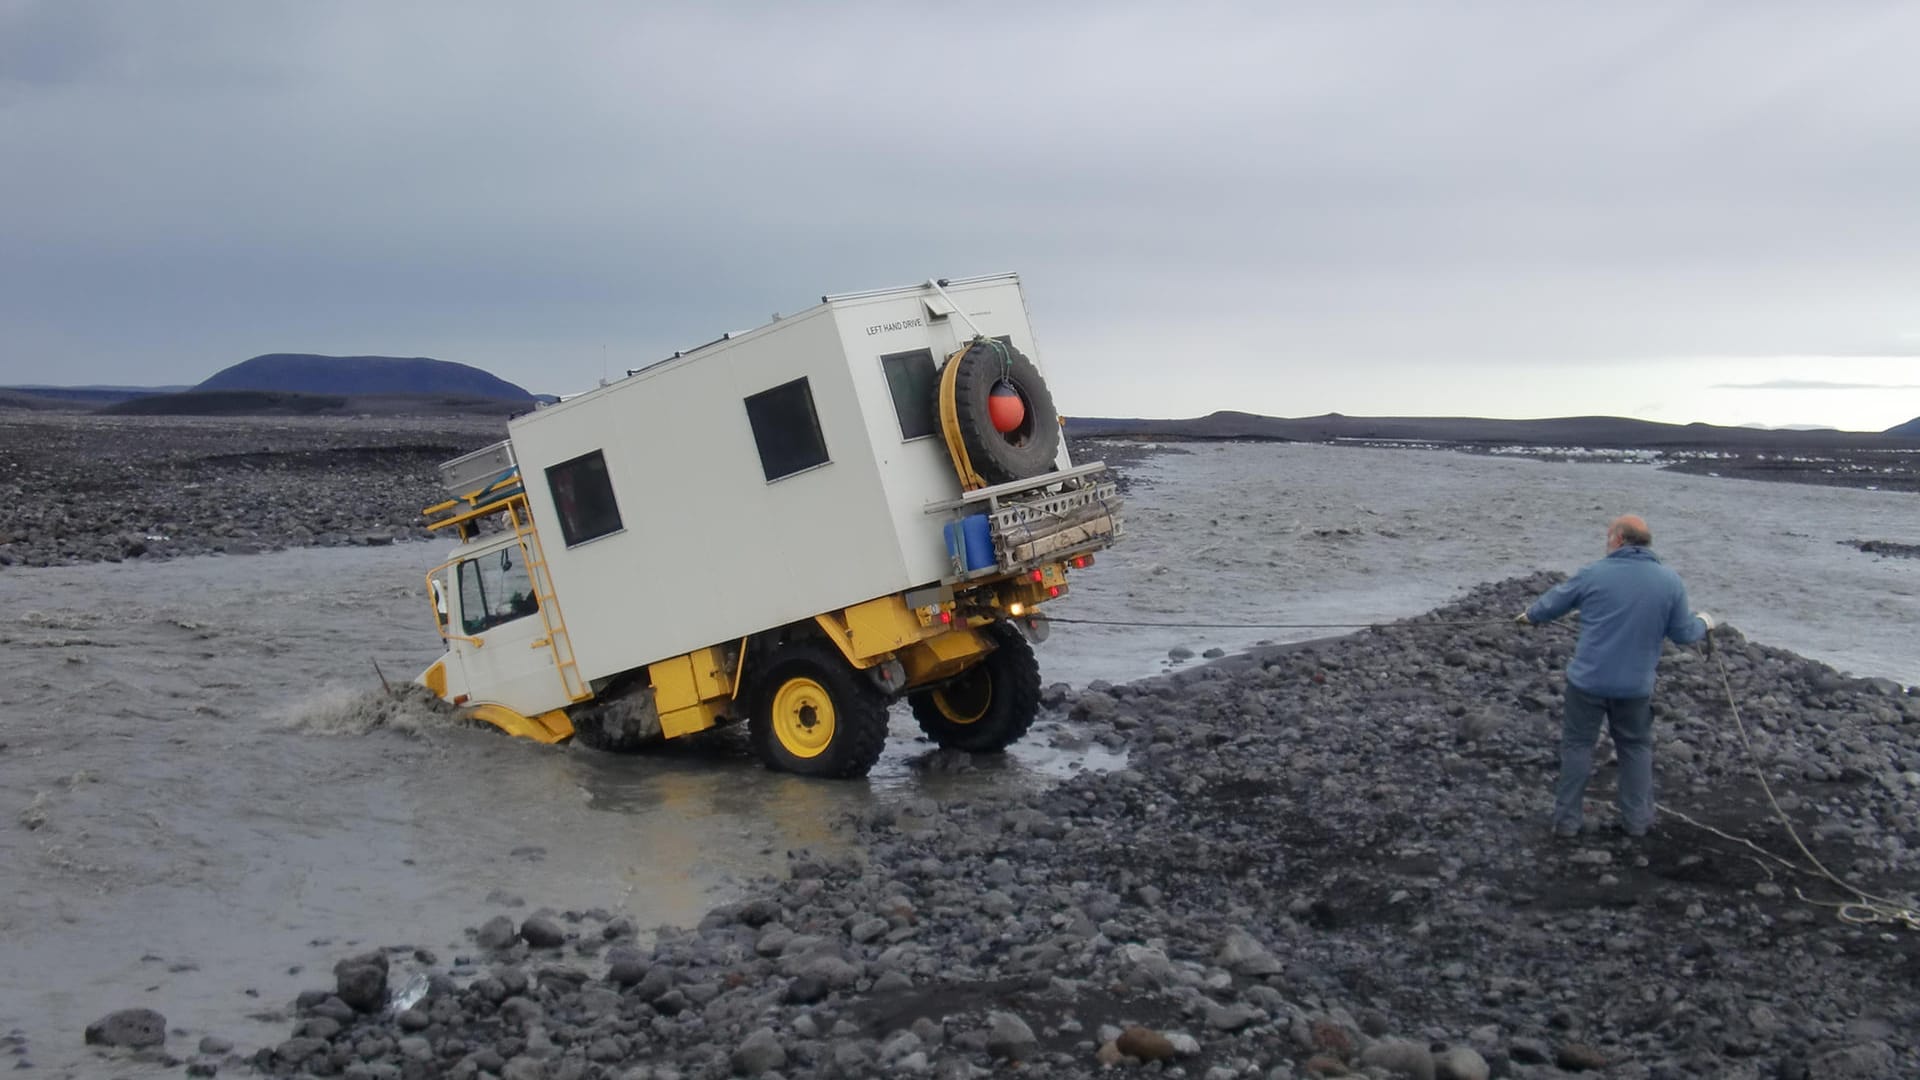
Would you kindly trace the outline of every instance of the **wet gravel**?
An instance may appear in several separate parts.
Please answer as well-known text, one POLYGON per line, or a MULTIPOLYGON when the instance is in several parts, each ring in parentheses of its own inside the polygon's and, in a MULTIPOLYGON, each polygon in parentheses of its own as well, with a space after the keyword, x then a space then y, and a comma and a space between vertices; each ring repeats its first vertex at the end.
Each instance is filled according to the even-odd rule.
POLYGON ((382 544, 426 535, 418 511, 444 497, 436 472, 438 463, 505 437, 505 419, 484 416, 378 417, 348 419, 127 417, 11 411, 0 413, 0 568, 159 558, 210 553, 242 554, 293 547, 382 544))
MULTIPOLYGON (((1595 776, 1587 836, 1556 842, 1545 825, 1570 631, 1505 622, 1557 577, 1542 574, 1483 587, 1424 618, 1351 637, 1255 652, 1127 685, 1048 690, 1060 738, 1126 751, 1128 767, 988 800, 930 796, 841 823, 860 855, 789 854, 788 873, 689 927, 646 932, 622 917, 565 908, 509 910, 472 931, 469 950, 444 957, 407 945, 405 912, 381 913, 390 948, 338 959, 335 979, 287 1005, 285 1041, 255 1051, 119 1050, 181 1067, 364 1077, 643 1078, 749 1076, 1094 1076, 1142 1072, 1191 1077, 1908 1077, 1920 1074, 1920 932, 1838 919, 1839 890, 1666 813, 1648 840, 1611 833, 1611 768, 1595 776), (1486 619, 1472 628, 1421 624, 1486 619)), ((1795 854, 1753 778, 1722 687, 1722 663, 1761 766, 1808 845, 1841 878, 1912 906, 1920 871, 1920 694, 1885 680, 1853 679, 1725 629, 1716 655, 1669 647, 1655 708, 1661 805, 1784 858, 1795 854)), ((937 755, 930 768, 965 768, 964 755, 937 755)))

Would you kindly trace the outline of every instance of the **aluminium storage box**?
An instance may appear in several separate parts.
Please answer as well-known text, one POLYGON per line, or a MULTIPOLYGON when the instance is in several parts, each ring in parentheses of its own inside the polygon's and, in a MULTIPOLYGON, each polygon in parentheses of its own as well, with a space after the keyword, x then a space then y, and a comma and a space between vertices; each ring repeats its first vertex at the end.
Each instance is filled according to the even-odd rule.
MULTIPOLYGON (((1006 337, 1044 372, 1016 275, 949 281, 944 287, 959 313, 927 285, 828 297, 810 309, 643 369, 619 381, 518 418, 508 426, 581 672, 590 680, 939 580, 951 572, 941 514, 928 514, 927 504, 957 497, 961 489, 932 415, 933 371, 974 332, 1006 337), (556 492, 583 521, 573 486, 580 475, 603 471, 614 514, 587 513, 592 528, 562 530, 556 492)), ((1063 438, 1057 465, 1069 465, 1063 438)))

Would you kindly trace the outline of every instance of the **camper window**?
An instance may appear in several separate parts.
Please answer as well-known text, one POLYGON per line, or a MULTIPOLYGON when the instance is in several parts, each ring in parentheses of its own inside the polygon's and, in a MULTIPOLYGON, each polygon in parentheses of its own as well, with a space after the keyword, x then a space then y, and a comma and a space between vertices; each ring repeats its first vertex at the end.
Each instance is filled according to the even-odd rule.
POLYGON ((939 426, 936 414, 936 374, 932 353, 926 349, 886 355, 880 358, 888 383, 904 441, 938 434, 939 426))
POLYGON ((460 562, 459 568, 462 630, 467 635, 477 635, 494 626, 536 612, 538 607, 521 549, 516 545, 460 562))
POLYGON ((765 477, 770 482, 830 461, 806 377, 785 384, 745 398, 745 406, 758 449, 765 477))
POLYGON ((546 473, 566 546, 570 547, 619 531, 623 525, 602 452, 597 450, 546 469, 546 473))

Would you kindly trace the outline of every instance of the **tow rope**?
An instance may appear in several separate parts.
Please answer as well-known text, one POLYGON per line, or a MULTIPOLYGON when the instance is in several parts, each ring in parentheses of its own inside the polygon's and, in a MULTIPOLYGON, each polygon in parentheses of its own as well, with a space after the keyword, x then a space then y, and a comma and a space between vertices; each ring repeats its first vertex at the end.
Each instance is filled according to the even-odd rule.
POLYGON ((1843 880, 1826 868, 1807 846, 1774 795, 1740 713, 1725 663, 1709 644, 1708 651, 1714 658, 1742 746, 1776 817, 1812 868, 1805 867, 1767 851, 1747 839, 1733 836, 1677 810, 1660 805, 1657 809, 1692 826, 1746 847, 1771 861, 1803 875, 1821 878, 1855 897, 1852 901, 1824 901, 1809 897, 1797 886, 1793 889, 1797 899, 1810 905, 1832 909, 1840 920, 1852 924, 1888 924, 1920 931, 1920 910, 1893 899, 1869 893, 1843 880))
MULTIPOLYGON (((1920 931, 1920 909, 1858 888, 1834 874, 1810 851, 1773 793, 1737 705, 1737 699, 1724 661, 1713 647, 1711 631, 1705 639, 1707 652, 1714 660, 1744 752, 1777 820, 1812 868, 1801 865, 1668 806, 1656 805, 1657 811, 1703 831, 1745 847, 1775 863, 1806 876, 1823 879, 1855 897, 1848 901, 1823 901, 1808 896, 1796 886, 1795 897, 1809 905, 1831 909, 1841 921, 1856 925, 1887 924, 1920 931)), ((1515 625, 1510 619, 1495 619, 1350 623, 1244 623, 1170 622, 1049 617, 1050 621, 1058 624, 1179 629, 1311 629, 1382 630, 1515 625)))

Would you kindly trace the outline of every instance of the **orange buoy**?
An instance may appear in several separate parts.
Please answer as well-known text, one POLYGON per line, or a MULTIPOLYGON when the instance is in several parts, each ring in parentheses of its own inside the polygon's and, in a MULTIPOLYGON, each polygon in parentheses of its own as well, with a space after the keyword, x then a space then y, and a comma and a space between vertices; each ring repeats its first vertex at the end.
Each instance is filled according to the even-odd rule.
POLYGON ((1003 379, 996 382, 990 391, 988 401, 989 419, 995 429, 1002 434, 1014 431, 1024 422, 1026 415, 1025 404, 1017 389, 1009 382, 1003 379))

